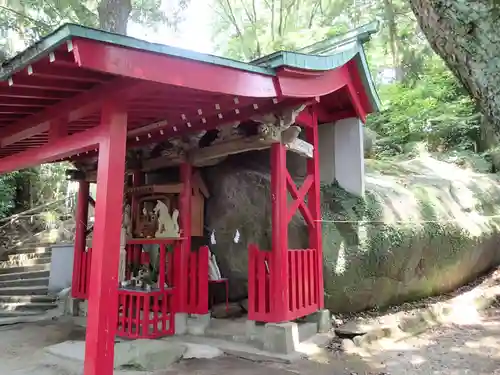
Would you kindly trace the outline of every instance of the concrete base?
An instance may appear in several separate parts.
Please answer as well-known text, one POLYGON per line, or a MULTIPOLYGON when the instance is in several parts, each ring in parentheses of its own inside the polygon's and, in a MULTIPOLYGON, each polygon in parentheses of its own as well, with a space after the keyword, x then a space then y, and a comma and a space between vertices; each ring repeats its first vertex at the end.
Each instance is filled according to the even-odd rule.
POLYGON ((322 333, 326 333, 330 331, 332 327, 331 324, 331 312, 328 310, 324 309, 316 312, 317 313, 312 314, 307 317, 307 321, 317 323, 317 332, 322 333))
POLYGON ((176 313, 174 318, 175 326, 175 334, 178 335, 183 335, 187 333, 187 329, 188 315, 187 313, 176 313))
MULTIPOLYGON (((144 370, 149 371, 164 370, 170 365, 181 359, 186 351, 186 346, 171 342, 156 340, 135 340, 129 341, 119 342, 115 344, 115 348, 114 369, 121 369, 144 370)), ((62 343, 50 346, 44 349, 50 354, 60 358, 78 362, 83 364, 85 356, 85 341, 67 341, 62 343)))
POLYGON ((288 354, 294 352, 298 347, 300 342, 299 337, 299 332, 297 323, 293 322, 287 322, 283 323, 269 323, 265 324, 264 333, 264 349, 273 352, 288 354))
POLYGON ((210 325, 211 317, 210 313, 206 314, 192 314, 188 317, 187 324, 187 333, 192 335, 199 336, 204 335, 207 329, 210 325))

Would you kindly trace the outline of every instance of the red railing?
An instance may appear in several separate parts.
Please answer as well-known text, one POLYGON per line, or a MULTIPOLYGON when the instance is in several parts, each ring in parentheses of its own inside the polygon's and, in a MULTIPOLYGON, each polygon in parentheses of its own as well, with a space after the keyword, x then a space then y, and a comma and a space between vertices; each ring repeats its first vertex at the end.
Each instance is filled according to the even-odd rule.
POLYGON ((261 321, 265 322, 270 320, 271 316, 270 279, 271 261, 270 256, 270 252, 265 251, 261 251, 254 245, 250 245, 249 248, 248 273, 248 291, 249 303, 248 320, 261 321))
POLYGON ((72 297, 78 299, 88 299, 89 292, 90 276, 91 268, 92 248, 89 248, 85 251, 79 252, 75 251, 74 256, 74 266, 72 278, 72 290, 71 288, 72 297))
POLYGON ((186 305, 187 313, 196 314, 208 314, 208 269, 209 249, 207 246, 203 246, 197 251, 191 251, 188 260, 188 271, 186 305))
POLYGON ((318 297, 319 279, 316 269, 318 253, 316 249, 288 249, 286 258, 287 276, 286 285, 281 290, 286 289, 288 304, 285 308, 279 306, 279 312, 273 309, 272 299, 273 289, 271 282, 273 272, 280 272, 273 269, 272 252, 259 250, 256 245, 249 245, 248 287, 249 309, 248 316, 249 320, 268 322, 276 322, 296 319, 312 313, 319 309, 318 297))
POLYGON ((122 289, 118 289, 118 300, 119 306, 117 330, 117 336, 125 337, 134 339, 141 338, 151 339, 174 334, 175 332, 174 314, 172 306, 173 294, 173 290, 169 288, 150 292, 122 289))
POLYGON ((304 316, 313 313, 318 310, 318 276, 316 271, 317 259, 317 249, 291 249, 287 251, 288 259, 288 279, 289 283, 288 287, 289 299, 289 320, 304 316))

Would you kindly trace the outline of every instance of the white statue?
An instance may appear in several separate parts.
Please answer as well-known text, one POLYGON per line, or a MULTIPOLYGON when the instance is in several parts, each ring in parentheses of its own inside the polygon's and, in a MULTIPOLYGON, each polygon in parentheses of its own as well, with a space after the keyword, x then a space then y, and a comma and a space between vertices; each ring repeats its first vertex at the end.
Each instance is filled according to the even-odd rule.
POLYGON ((153 210, 155 214, 158 218, 158 228, 155 234, 155 237, 160 238, 174 238, 180 236, 180 231, 178 223, 179 212, 177 209, 173 210, 172 216, 170 215, 168 206, 164 203, 157 199, 157 204, 153 210))
POLYGON ((222 277, 221 273, 216 260, 215 254, 209 252, 208 257, 209 257, 208 268, 208 274, 209 280, 220 280, 222 277))

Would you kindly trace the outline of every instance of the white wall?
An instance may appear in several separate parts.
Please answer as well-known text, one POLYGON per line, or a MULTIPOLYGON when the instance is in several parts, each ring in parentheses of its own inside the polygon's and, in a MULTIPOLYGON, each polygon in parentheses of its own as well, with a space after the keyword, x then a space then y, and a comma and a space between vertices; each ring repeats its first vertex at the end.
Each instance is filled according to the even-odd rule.
POLYGON ((319 144, 318 150, 320 157, 320 176, 323 183, 330 184, 337 180, 340 186, 351 193, 358 195, 363 195, 365 190, 364 173, 363 126, 362 122, 357 118, 351 118, 338 121, 334 124, 324 124, 319 126, 319 144))

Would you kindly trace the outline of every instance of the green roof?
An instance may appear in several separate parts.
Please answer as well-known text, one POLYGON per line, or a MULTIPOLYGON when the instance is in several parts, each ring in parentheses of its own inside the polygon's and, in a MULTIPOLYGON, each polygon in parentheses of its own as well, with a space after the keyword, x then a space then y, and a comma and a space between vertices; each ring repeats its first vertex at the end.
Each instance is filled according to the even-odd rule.
POLYGON ((54 50, 67 41, 73 38, 84 38, 141 50, 228 67, 259 74, 275 76, 277 67, 284 66, 310 70, 332 70, 343 65, 352 59, 356 59, 362 79, 374 110, 378 110, 380 106, 378 97, 373 84, 362 45, 374 31, 373 23, 340 36, 328 39, 304 48, 301 52, 294 52, 280 51, 248 63, 238 61, 161 44, 153 43, 131 37, 73 24, 65 24, 16 56, 2 63, 0 67, 0 80, 7 80, 11 75, 54 50), (325 50, 326 47, 328 54, 316 54, 325 50), (302 53, 310 50, 312 54, 302 53))

